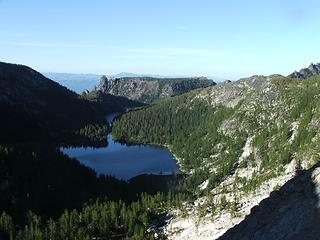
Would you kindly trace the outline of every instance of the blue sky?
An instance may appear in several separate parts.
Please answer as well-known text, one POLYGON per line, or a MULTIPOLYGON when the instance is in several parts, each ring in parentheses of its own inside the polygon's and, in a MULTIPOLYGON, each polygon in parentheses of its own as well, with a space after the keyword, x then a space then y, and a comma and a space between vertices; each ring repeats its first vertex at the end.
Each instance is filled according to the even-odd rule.
POLYGON ((110 74, 124 71, 138 73, 148 73, 168 75, 206 75, 234 79, 255 74, 270 74, 275 73, 286 74, 306 66, 312 62, 320 62, 320 0, 241 0, 210 0, 183 0, 144 0, 56 0, 52 1, 32 0, 0 0, 0 61, 26 64, 40 71, 72 72, 77 73, 97 73, 110 74))

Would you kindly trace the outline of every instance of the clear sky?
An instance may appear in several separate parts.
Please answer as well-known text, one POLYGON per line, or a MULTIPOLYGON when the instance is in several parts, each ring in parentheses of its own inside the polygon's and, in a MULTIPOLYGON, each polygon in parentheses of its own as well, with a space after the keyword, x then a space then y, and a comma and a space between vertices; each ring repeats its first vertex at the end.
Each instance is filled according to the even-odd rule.
POLYGON ((320 0, 314 0, 164 0, 50 0, 0 0, 0 61, 26 64, 40 71, 72 72, 77 73, 97 73, 110 74, 120 72, 148 73, 168 75, 206 75, 234 79, 255 74, 270 74, 274 73, 287 74, 310 64, 320 62, 320 0))

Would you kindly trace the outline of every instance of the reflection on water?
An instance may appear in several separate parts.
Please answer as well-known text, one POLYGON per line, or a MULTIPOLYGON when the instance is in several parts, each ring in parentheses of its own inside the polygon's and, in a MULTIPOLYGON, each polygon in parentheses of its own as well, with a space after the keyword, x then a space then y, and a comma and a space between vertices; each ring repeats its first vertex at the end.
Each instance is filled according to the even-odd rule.
MULTIPOLYGON (((77 159, 85 165, 92 168, 99 174, 111 175, 122 179, 127 180, 135 176, 148 173, 151 174, 170 174, 173 172, 179 172, 179 169, 172 155, 167 149, 148 145, 128 145, 113 141, 111 133, 107 136, 108 146, 99 148, 85 147, 76 147, 61 148, 60 150, 69 156, 77 159)), ((111 114, 106 117, 107 122, 111 123, 112 121, 118 114, 111 114)))

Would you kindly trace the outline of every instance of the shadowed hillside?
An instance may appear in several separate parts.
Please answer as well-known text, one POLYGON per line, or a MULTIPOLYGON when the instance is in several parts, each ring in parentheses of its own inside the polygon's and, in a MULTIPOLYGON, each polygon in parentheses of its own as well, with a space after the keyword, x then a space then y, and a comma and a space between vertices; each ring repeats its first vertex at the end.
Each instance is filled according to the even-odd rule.
POLYGON ((128 108, 143 105, 134 102, 125 98, 102 93, 95 95, 86 95, 82 97, 74 92, 45 77, 38 72, 26 66, 0 62, 0 111, 1 115, 0 124, 0 132, 1 130, 0 142, 35 141, 55 141, 68 138, 73 135, 76 130, 88 124, 100 123, 105 123, 104 116, 109 113, 122 111, 128 108))
POLYGON ((87 123, 101 121, 102 117, 93 104, 85 100, 79 98, 77 94, 73 92, 53 81, 45 77, 36 71, 26 66, 4 63, 0 63, 0 111, 1 115, 0 126, 1 135, 0 140, 8 142, 13 141, 24 140, 55 139, 87 123))

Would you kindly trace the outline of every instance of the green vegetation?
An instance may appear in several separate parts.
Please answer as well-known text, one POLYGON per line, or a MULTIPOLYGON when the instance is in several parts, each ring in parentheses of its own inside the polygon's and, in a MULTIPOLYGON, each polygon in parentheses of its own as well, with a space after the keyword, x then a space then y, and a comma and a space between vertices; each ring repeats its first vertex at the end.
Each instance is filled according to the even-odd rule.
POLYGON ((182 189, 186 189, 193 196, 196 192, 196 187, 210 175, 210 182, 211 186, 216 185, 235 170, 237 157, 241 155, 241 149, 244 143, 245 135, 240 132, 236 138, 223 135, 218 129, 222 122, 230 117, 234 113, 235 109, 228 108, 221 106, 213 108, 206 102, 194 98, 197 91, 191 93, 182 95, 174 98, 163 100, 157 104, 143 110, 130 112, 114 122, 112 132, 115 139, 124 141, 165 145, 169 145, 171 149, 180 160, 183 168, 188 171, 193 169, 193 173, 187 178, 182 189), (211 160, 211 156, 221 151, 214 147, 222 142, 224 143, 223 148, 233 150, 223 152, 223 162, 211 160), (218 170, 215 174, 209 175, 209 167, 202 163, 205 158, 210 164, 218 166, 218 170))
POLYGON ((300 80, 284 78, 272 79, 273 89, 268 96, 258 90, 251 90, 247 92, 243 100, 233 108, 221 106, 212 107, 207 99, 200 99, 196 97, 199 91, 195 91, 179 96, 164 100, 148 108, 126 114, 115 122, 112 130, 114 138, 124 141, 167 145, 177 157, 184 170, 190 173, 181 186, 181 191, 186 191, 187 195, 195 197, 202 194, 198 187, 204 180, 209 179, 208 189, 213 189, 229 175, 233 174, 237 168, 245 168, 250 167, 257 168, 250 179, 237 177, 235 185, 242 191, 246 193, 254 191, 265 181, 283 174, 284 166, 296 158, 306 159, 305 155, 314 162, 319 158, 316 152, 319 141, 314 139, 318 131, 320 115, 319 101, 320 89, 320 76, 304 80, 300 80), (243 147, 248 136, 253 136, 252 146, 256 151, 239 164, 238 160, 243 151, 243 147))
POLYGON ((79 130, 76 131, 76 133, 82 137, 86 138, 90 141, 96 142, 103 141, 105 140, 108 133, 109 131, 110 133, 110 128, 108 125, 104 124, 105 125, 93 124, 89 124, 79 130))
POLYGON ((182 96, 177 97, 163 101, 149 108, 138 111, 131 112, 125 115, 118 120, 114 122, 112 133, 115 140, 120 140, 139 143, 146 143, 166 145, 167 144, 172 147, 173 152, 177 153, 179 158, 183 159, 182 162, 185 167, 199 167, 203 158, 208 158, 213 152, 213 146, 220 141, 221 135, 218 133, 217 128, 223 119, 231 115, 233 110, 221 107, 214 109, 207 103, 199 101, 195 101, 191 104, 183 104, 191 102, 194 94, 187 94, 182 96))
POLYGON ((180 194, 176 194, 174 186, 181 180, 183 176, 152 176, 144 175, 136 177, 127 182, 106 176, 97 177, 94 171, 82 165, 77 161, 69 158, 51 146, 29 145, 0 146, 0 216, 0 239, 91 239, 96 236, 106 238, 118 236, 122 238, 126 236, 130 239, 140 239, 145 236, 152 240, 152 234, 145 231, 153 221, 160 221, 158 215, 165 213, 168 208, 179 205, 184 197, 180 194))
POLYGON ((74 210, 66 210, 55 220, 51 218, 47 219, 41 217, 30 211, 26 214, 25 225, 21 228, 17 228, 13 219, 7 214, 4 211, 0 217, 0 239, 32 240, 80 239, 154 239, 154 233, 146 231, 152 222, 157 222, 161 225, 161 215, 165 206, 166 201, 163 195, 158 194, 154 196, 142 195, 140 200, 128 204, 121 201, 97 201, 85 205, 80 211, 74 210))
POLYGON ((112 177, 107 177, 103 176, 97 177, 94 171, 80 164, 77 160, 71 159, 57 150, 54 146, 27 144, 22 145, 0 146, 0 212, 6 211, 12 215, 19 222, 24 212, 30 210, 48 216, 57 216, 66 208, 80 208, 82 204, 92 198, 103 197, 107 197, 111 200, 126 199, 127 184, 112 177))
POLYGON ((247 193, 256 190, 261 184, 270 179, 283 174, 284 166, 294 160, 292 159, 310 161, 314 164, 319 158, 316 153, 320 142, 314 138, 318 132, 319 126, 317 122, 319 118, 319 98, 320 90, 319 85, 320 77, 315 77, 304 80, 283 78, 273 79, 272 81, 278 88, 278 96, 276 109, 269 108, 267 109, 256 108, 255 116, 269 116, 276 112, 278 121, 272 121, 262 124, 258 124, 250 119, 245 121, 255 133, 253 144, 254 148, 258 150, 254 156, 251 154, 242 165, 256 167, 257 163, 256 158, 260 160, 259 169, 253 173, 252 179, 240 178, 237 181, 243 191, 247 193), (312 127, 313 120, 315 125, 312 127))

